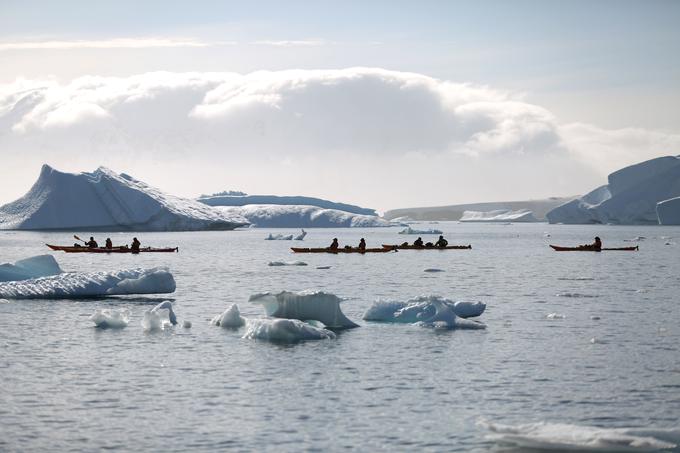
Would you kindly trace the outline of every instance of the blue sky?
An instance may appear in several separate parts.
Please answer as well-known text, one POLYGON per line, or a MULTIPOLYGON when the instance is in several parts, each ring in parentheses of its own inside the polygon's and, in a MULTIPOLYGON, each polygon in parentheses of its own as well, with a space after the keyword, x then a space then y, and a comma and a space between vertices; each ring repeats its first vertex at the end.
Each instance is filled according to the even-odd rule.
MULTIPOLYGON (((483 1, 410 1, 332 2, 328 1, 248 2, 194 1, 190 2, 132 1, 100 2, 82 1, 36 2, 5 0, 0 5, 0 83, 8 87, 17 80, 56 81, 64 86, 83 76, 114 76, 123 78, 156 71, 247 74, 256 71, 309 70, 366 67, 424 75, 443 82, 463 83, 508 93, 513 99, 548 110, 558 126, 581 124, 609 130, 608 137, 621 137, 630 128, 669 135, 645 147, 659 146, 658 154, 676 154, 675 139, 680 130, 680 15, 680 1, 483 1)), ((635 152, 628 150, 625 158, 597 159, 600 177, 617 165, 635 162, 635 152)), ((570 190, 586 191, 593 177, 570 190)), ((640 152, 638 161, 650 156, 649 150, 640 152)), ((551 192, 545 186, 536 193, 551 192)), ((635 137, 626 147, 640 141, 635 137)))

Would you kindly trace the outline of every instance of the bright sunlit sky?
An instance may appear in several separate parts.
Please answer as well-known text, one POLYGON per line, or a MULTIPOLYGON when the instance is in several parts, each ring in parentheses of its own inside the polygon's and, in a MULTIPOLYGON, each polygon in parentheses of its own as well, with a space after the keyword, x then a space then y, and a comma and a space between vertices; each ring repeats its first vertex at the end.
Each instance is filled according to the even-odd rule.
POLYGON ((680 154, 680 2, 674 1, 364 1, 249 2, 85 1, 38 2, 2 0, 0 10, 0 205, 24 194, 35 180, 44 162, 64 171, 92 171, 102 164, 178 195, 189 196, 225 190, 241 190, 252 194, 312 195, 384 210, 392 208, 582 194, 606 182, 606 175, 620 167, 661 155, 680 154))

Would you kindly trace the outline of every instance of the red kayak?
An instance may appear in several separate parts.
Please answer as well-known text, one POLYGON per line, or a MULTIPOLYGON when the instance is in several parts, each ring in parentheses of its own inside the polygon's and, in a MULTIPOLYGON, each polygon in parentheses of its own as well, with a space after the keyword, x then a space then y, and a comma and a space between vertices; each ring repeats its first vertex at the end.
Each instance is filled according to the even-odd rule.
POLYGON ((396 244, 392 245, 386 244, 382 244, 382 247, 393 250, 451 250, 472 249, 471 245, 454 245, 443 247, 429 246, 431 247, 425 246, 403 245, 398 245, 396 244))
POLYGON ((350 247, 334 249, 326 248, 300 248, 292 247, 291 250, 296 253, 330 253, 334 254, 345 253, 384 253, 394 251, 387 248, 372 248, 360 249, 356 247, 350 247))
POLYGON ((566 247, 564 247, 554 245, 550 245, 551 248, 556 251, 588 251, 592 252, 609 251, 638 251, 640 247, 636 246, 616 248, 606 248, 596 249, 591 246, 566 247))
POLYGON ((102 248, 104 247, 93 248, 82 246, 61 246, 46 244, 50 249, 57 251, 62 251, 66 253, 103 253, 107 254, 114 253, 163 253, 178 252, 178 247, 170 248, 157 248, 147 247, 141 248, 137 251, 134 251, 127 246, 118 246, 110 248, 102 248))

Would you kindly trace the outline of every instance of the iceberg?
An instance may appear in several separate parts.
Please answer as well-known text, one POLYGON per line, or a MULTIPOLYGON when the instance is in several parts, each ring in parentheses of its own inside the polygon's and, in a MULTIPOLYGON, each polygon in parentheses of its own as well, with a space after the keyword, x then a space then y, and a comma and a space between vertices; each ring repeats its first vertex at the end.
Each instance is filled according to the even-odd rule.
POLYGON ((322 323, 328 328, 339 329, 359 327, 358 325, 346 317, 340 308, 341 299, 336 295, 319 291, 292 292, 284 291, 276 294, 270 292, 252 295, 248 301, 263 305, 267 316, 278 318, 297 319, 303 321, 317 321, 322 323))
POLYGON ((275 235, 271 233, 264 239, 267 240, 286 240, 288 241, 293 240, 293 235, 287 235, 277 234, 275 235))
POLYGON ((258 205, 297 205, 312 206, 320 208, 341 211, 349 213, 370 216, 377 216, 375 209, 364 208, 354 205, 340 203, 312 197, 300 196, 251 195, 235 192, 210 195, 203 195, 196 200, 211 206, 235 206, 258 205))
POLYGON ((135 231, 183 231, 206 230, 229 230, 245 225, 249 222, 237 214, 225 212, 196 201, 173 196, 165 193, 125 174, 118 174, 104 167, 100 167, 94 172, 77 174, 60 172, 44 164, 39 177, 27 194, 15 201, 0 207, 0 229, 41 230, 135 231))
POLYGON ((145 311, 141 324, 144 330, 148 332, 162 330, 167 326, 171 325, 173 326, 177 325, 177 318, 170 301, 164 301, 149 310, 145 311))
POLYGON ((680 429, 628 428, 604 428, 592 426, 584 426, 562 423, 550 423, 542 422, 517 425, 508 425, 496 424, 480 420, 477 424, 489 430, 488 439, 503 445, 523 449, 562 451, 645 452, 672 449, 676 448, 680 437, 680 429))
POLYGON ((466 319, 465 318, 480 316, 485 310, 486 304, 479 302, 454 302, 448 299, 437 296, 420 296, 405 302, 399 301, 375 301, 364 314, 363 319, 369 321, 404 323, 410 323, 426 327, 431 327, 452 329, 456 328, 485 329, 485 325, 479 322, 466 319))
POLYGON ((413 235, 425 235, 429 234, 433 235, 442 234, 444 233, 440 230, 434 229, 422 230, 414 229, 409 226, 402 230, 398 232, 398 234, 413 235))
POLYGON ((13 299, 32 299, 36 298, 61 299, 91 297, 101 297, 117 295, 173 293, 177 287, 172 274, 164 267, 157 267, 148 269, 139 268, 109 272, 90 272, 84 273, 68 272, 55 275, 20 281, 0 282, 0 298, 13 299))
POLYGON ((13 264, 9 263, 0 264, 0 282, 17 281, 60 274, 62 271, 54 257, 46 254, 32 257, 17 261, 13 264))
POLYGON ((93 315, 91 315, 89 319, 94 323, 96 327, 104 329, 106 328, 119 329, 126 327, 129 323, 130 315, 130 311, 127 309, 97 309, 93 315))
POLYGON ((315 340, 335 339, 336 335, 331 331, 316 327, 296 319, 252 319, 247 321, 247 330, 243 337, 245 339, 257 339, 275 342, 290 343, 294 343, 302 341, 315 340))
POLYGON ((211 324, 225 328, 237 328, 245 325, 246 319, 241 316, 238 306, 239 305, 233 304, 221 314, 216 316, 211 320, 211 324))
POLYGON ((215 208, 222 211, 225 215, 243 218, 252 225, 263 228, 329 228, 352 227, 389 227, 391 223, 377 216, 358 214, 332 209, 327 209, 314 206, 302 205, 247 205, 243 206, 219 206, 215 208))
POLYGON ((680 225, 680 197, 676 197, 657 203, 656 208, 659 224, 664 225, 680 225))
POLYGON ((494 210, 490 211, 465 211, 460 219, 460 222, 538 222, 539 220, 534 216, 532 211, 528 210, 519 210, 515 211, 507 210, 494 210))
MULTIPOLYGON (((659 224, 662 220, 658 213, 658 205, 680 196, 680 156, 667 156, 650 160, 621 169, 609 175, 607 185, 599 187, 586 195, 555 208, 545 215, 550 223, 582 224, 618 224, 623 225, 646 224, 659 224)), ((671 203, 668 208, 661 207, 662 215, 665 219, 667 209, 672 219, 675 204, 671 203)))

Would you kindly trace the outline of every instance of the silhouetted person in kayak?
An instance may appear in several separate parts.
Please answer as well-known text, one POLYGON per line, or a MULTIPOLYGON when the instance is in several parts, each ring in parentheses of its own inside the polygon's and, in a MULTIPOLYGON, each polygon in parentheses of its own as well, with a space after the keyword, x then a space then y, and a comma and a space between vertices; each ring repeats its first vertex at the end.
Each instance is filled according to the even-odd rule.
POLYGON ((448 241, 444 239, 445 238, 441 235, 440 235, 438 240, 435 244, 435 247, 444 248, 448 245, 448 241))
POLYGON ((110 238, 107 238, 106 240, 105 247, 108 249, 112 249, 113 247, 112 242, 110 238))
POLYGON ((336 238, 334 238, 330 246, 329 247, 330 250, 337 250, 339 247, 338 239, 336 238))
POLYGON ((419 247, 423 247, 424 245, 423 241, 421 237, 419 237, 413 242, 413 246, 419 247))
POLYGON ((94 239, 93 237, 90 237, 90 240, 87 242, 86 243, 87 247, 92 248, 98 248, 98 244, 94 239))
POLYGON ((602 243, 600 237, 595 237, 594 242, 591 246, 594 250, 600 251, 602 248, 602 243))
POLYGON ((364 238, 361 238, 358 246, 359 250, 366 250, 366 243, 364 238))
POLYGON ((134 252, 139 252, 141 243, 140 242, 135 236, 131 245, 131 250, 134 252))

